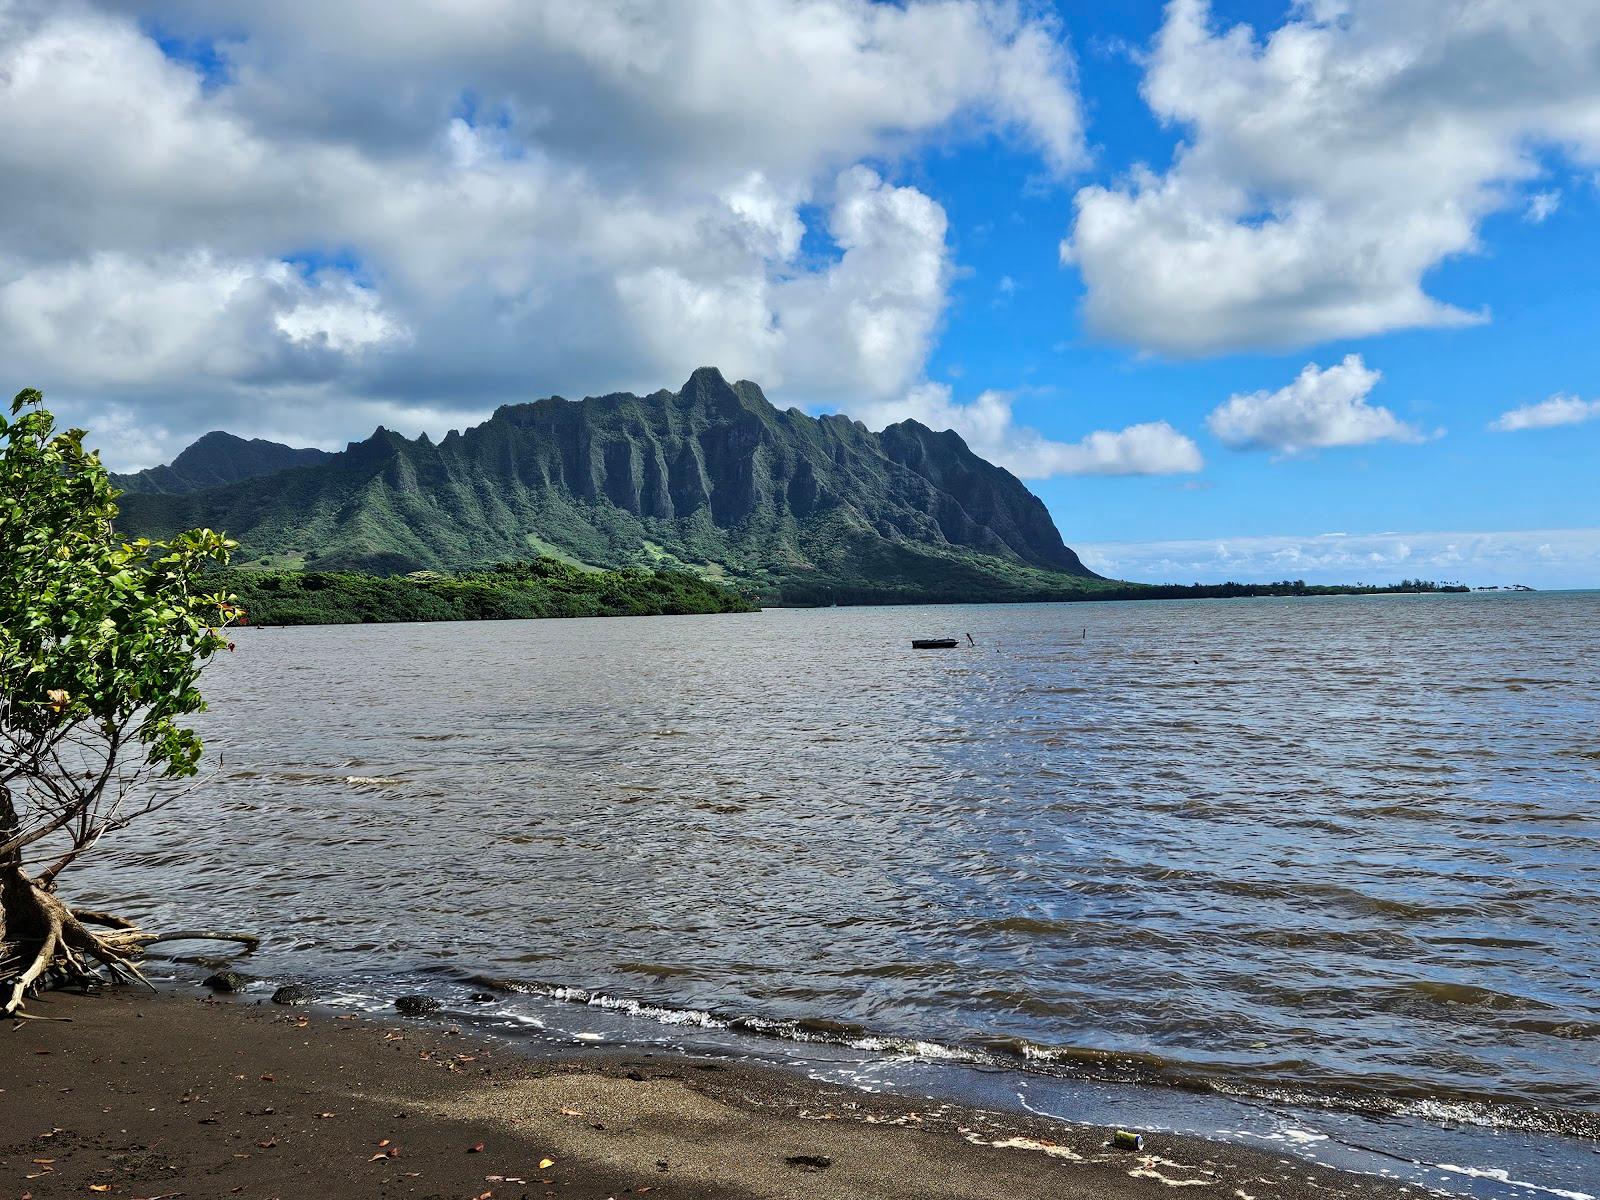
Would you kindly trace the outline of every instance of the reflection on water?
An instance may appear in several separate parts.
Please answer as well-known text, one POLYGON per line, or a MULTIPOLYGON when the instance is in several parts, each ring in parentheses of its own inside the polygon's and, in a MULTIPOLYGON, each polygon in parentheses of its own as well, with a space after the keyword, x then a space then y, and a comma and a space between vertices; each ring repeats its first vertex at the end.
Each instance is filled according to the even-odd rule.
POLYGON ((1152 1072, 1237 1090, 1307 1087, 1392 1103, 1512 1103, 1571 1133, 1600 1108, 1600 594, 776 611, 743 616, 241 631, 237 654, 212 672, 206 734, 224 765, 204 792, 132 829, 75 886, 161 921, 207 920, 271 931, 268 966, 356 979, 424 970, 510 977, 773 1021, 812 1018, 954 1046, 1023 1055, 1109 1071, 1152 1072), (977 649, 912 653, 911 636, 972 631, 977 649))

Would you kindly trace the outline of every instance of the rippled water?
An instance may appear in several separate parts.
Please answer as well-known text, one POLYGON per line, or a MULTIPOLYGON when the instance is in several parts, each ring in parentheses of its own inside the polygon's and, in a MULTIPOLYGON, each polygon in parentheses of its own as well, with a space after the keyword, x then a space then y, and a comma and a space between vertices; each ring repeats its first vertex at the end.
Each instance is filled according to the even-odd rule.
POLYGON ((130 831, 76 885, 164 920, 256 927, 275 935, 260 961, 275 969, 357 980, 428 972, 585 989, 842 1041, 906 1037, 1035 1070, 1161 1080, 1245 1095, 1319 1097, 1390 1112, 1595 1137, 1600 1105, 1600 593, 777 611, 745 616, 248 630, 209 677, 208 740, 224 762, 205 790, 130 831), (977 648, 913 654, 911 636, 971 631, 977 648))

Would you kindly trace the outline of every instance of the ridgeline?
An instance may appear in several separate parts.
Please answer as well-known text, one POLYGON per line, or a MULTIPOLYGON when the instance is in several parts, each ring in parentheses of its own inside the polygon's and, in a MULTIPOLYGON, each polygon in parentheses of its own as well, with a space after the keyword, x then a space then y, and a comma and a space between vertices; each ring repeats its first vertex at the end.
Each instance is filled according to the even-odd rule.
POLYGON ((280 469, 289 447, 272 454, 236 439, 186 451, 172 467, 124 478, 119 528, 154 537, 192 527, 223 529, 242 544, 235 562, 248 567, 400 575, 419 570, 470 571, 536 555, 601 569, 645 567, 687 571, 748 586, 775 604, 1068 599, 1101 582, 1064 543, 1044 505, 1012 474, 974 455, 958 435, 905 421, 877 433, 843 415, 813 416, 772 406, 753 382, 730 383, 708 367, 697 371, 679 391, 568 401, 557 397, 501 408, 482 424, 434 442, 381 430, 339 453, 280 469), (197 487, 230 470, 237 478, 197 487))

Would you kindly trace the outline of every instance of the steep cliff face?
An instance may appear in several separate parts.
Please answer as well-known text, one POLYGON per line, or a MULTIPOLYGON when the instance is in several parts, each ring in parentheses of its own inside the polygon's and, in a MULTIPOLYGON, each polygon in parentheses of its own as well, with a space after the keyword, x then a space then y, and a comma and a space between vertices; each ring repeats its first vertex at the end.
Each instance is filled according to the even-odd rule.
POLYGON ((973 455, 958 436, 905 421, 877 435, 842 415, 817 418, 772 406, 753 383, 730 384, 710 368, 697 371, 679 392, 613 395, 572 402, 557 398, 500 408, 488 421, 436 443, 383 431, 320 462, 182 495, 125 495, 122 522, 136 532, 166 533, 197 523, 225 529, 242 543, 244 558, 386 572, 469 567, 544 551, 601 567, 677 563, 752 583, 769 596, 800 600, 1018 597, 1077 587, 1094 578, 1064 544, 1042 503, 1009 473, 973 455))
POLYGON ((174 494, 192 492, 325 461, 333 456, 328 452, 312 448, 294 448, 261 439, 246 440, 221 431, 214 431, 201 437, 177 456, 172 463, 131 474, 110 476, 114 485, 125 492, 174 494))

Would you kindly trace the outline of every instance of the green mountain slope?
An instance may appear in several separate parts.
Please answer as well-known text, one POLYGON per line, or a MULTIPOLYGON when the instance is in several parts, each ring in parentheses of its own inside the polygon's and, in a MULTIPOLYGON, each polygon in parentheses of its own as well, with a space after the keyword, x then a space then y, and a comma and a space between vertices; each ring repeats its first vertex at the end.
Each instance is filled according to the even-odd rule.
POLYGON ((279 472, 294 467, 320 463, 332 457, 329 452, 311 448, 293 448, 261 439, 246 440, 225 432, 215 431, 201 437, 177 456, 172 463, 127 475, 111 474, 112 485, 128 493, 187 493, 279 472))
POLYGON ((400 573, 419 569, 460 570, 543 552, 593 567, 676 566, 752 584, 768 599, 796 602, 1046 598, 1096 587, 1099 581, 1064 544, 1043 504, 1009 473, 973 455, 959 437, 906 421, 875 434, 848 418, 777 410, 751 382, 729 385, 715 369, 703 368, 676 393, 619 394, 573 402, 557 398, 503 407, 482 424, 434 443, 383 430, 324 461, 186 494, 128 494, 121 499, 123 527, 158 536, 198 524, 223 529, 243 544, 238 561, 262 565, 400 573))

